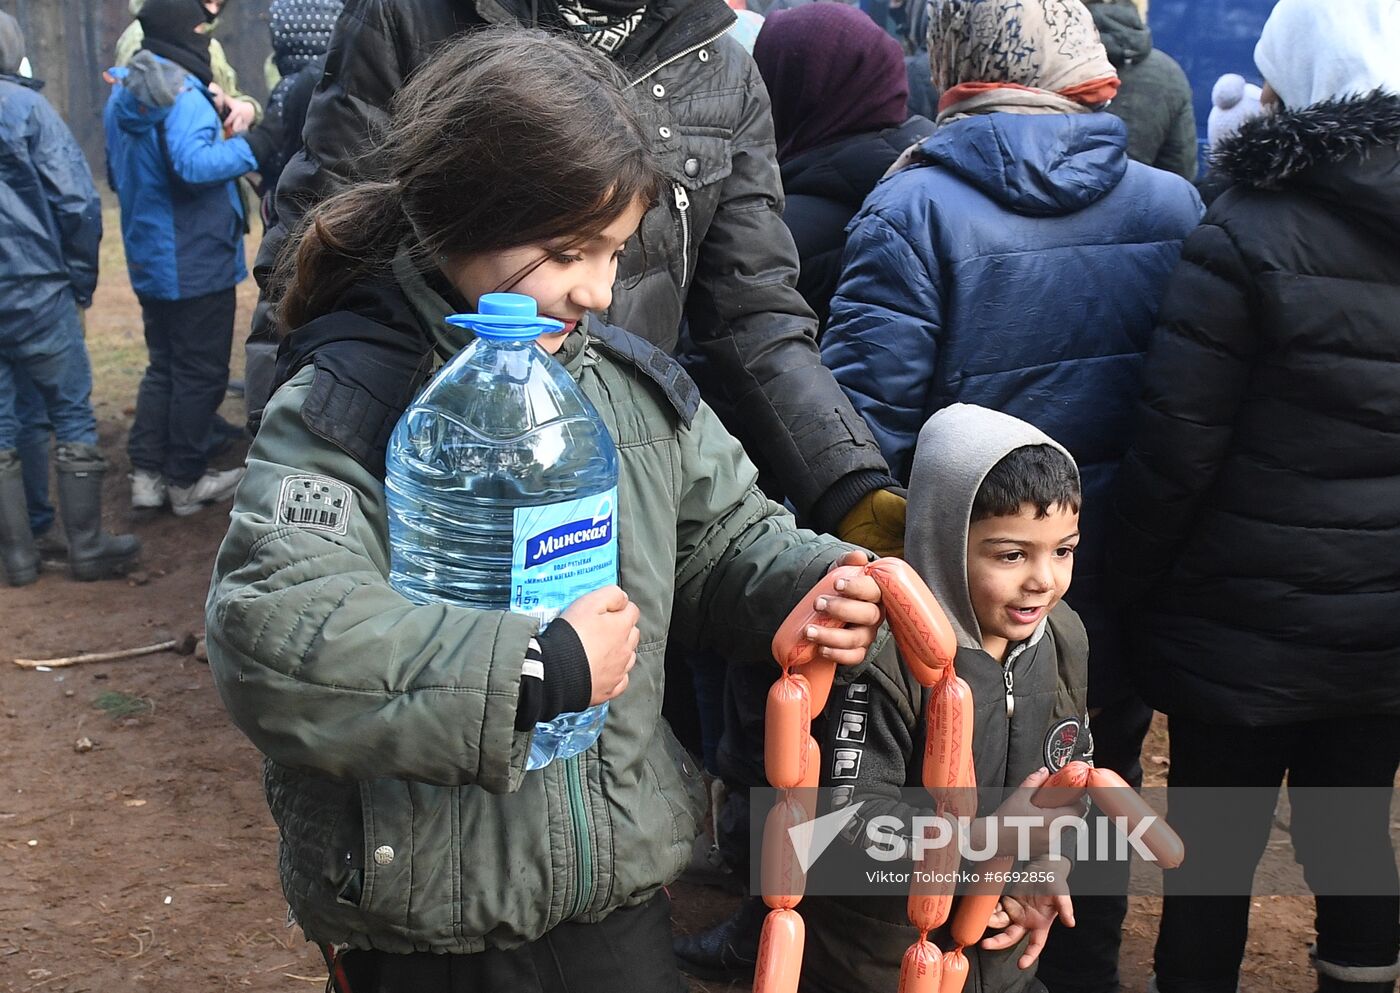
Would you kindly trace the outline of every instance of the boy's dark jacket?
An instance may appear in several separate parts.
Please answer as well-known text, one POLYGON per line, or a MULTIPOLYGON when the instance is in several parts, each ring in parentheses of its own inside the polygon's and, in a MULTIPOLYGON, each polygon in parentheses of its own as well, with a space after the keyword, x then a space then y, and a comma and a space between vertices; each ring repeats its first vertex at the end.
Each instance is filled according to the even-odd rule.
POLYGON ((1369 714, 1400 715, 1400 609, 1400 269, 1400 96, 1377 93, 1258 117, 1218 147, 1214 166, 1232 181, 1185 244, 1180 266, 1166 294, 1147 362, 1135 442, 1123 462, 1117 511, 1116 584, 1133 604, 1139 686, 1147 703, 1169 714, 1211 723, 1264 726, 1369 714))
MULTIPOLYGON (((956 673, 968 682, 974 697, 974 758, 978 787, 1014 787, 1042 765, 1054 771, 1070 761, 1092 759, 1092 746, 1087 724, 1087 639, 1082 623, 1063 601, 1026 641, 1010 650, 1005 665, 981 649, 981 636, 967 590, 965 556, 969 510, 986 472, 1005 454, 1022 445, 1055 444, 1042 433, 1013 418, 968 405, 955 405, 934 416, 921 435, 910 492, 909 560, 925 578, 959 635, 956 673)), ((901 787, 920 788, 927 693, 888 647, 855 682, 834 691, 822 744, 824 785, 833 786, 833 803, 865 801, 855 821, 862 835, 869 817, 910 811, 898 798, 901 787)), ((917 936, 906 915, 905 897, 805 898, 800 907, 808 926, 802 990, 817 993, 889 990, 897 985, 901 956, 917 936)), ((970 993, 1012 993, 1028 986, 1035 972, 1016 967, 1025 943, 997 953, 968 948, 970 993)), ((871 868, 907 868, 907 864, 870 862, 871 868)), ((984 795, 982 814, 989 814, 997 801, 984 795)), ((935 932, 931 940, 940 941, 947 933, 935 932)))
POLYGON ((525 615, 410 603, 391 588, 382 456, 389 429, 440 352, 454 353, 465 342, 441 321, 453 308, 401 257, 393 282, 360 284, 344 310, 313 321, 290 338, 282 385, 262 422, 216 563, 207 609, 211 669, 233 719, 267 757, 264 788, 280 832, 280 873, 286 897, 309 939, 392 952, 468 953, 530 941, 565 920, 597 921, 619 906, 639 903, 678 875, 689 855, 704 797, 699 774, 659 715, 668 632, 702 630, 721 652, 760 659, 783 616, 849 546, 804 531, 754 487, 756 471, 709 410, 677 387, 675 362, 625 332, 586 325, 567 339, 558 356, 596 407, 619 446, 619 581, 640 608, 642 638, 628 690, 614 701, 598 744, 579 757, 525 772, 529 735, 514 730, 525 648, 538 623, 525 615), (300 522, 287 494, 315 491, 341 500, 339 512, 300 522))
MULTIPOLYGON (((614 57, 632 84, 628 89, 665 176, 663 191, 619 265, 617 290, 606 318, 609 324, 635 329, 667 352, 675 351, 682 320, 710 378, 700 385, 725 408, 727 423, 741 427, 794 506, 820 530, 830 531, 865 493, 891 483, 877 444, 821 363, 815 344, 815 319, 796 290, 797 256, 781 218, 782 198, 767 91, 751 58, 726 32, 735 15, 721 0, 655 0, 632 36, 614 57)), ((347 5, 332 37, 324 75, 306 114, 304 151, 289 162, 278 184, 276 212, 281 224, 265 236, 254 271, 262 285, 286 233, 309 206, 356 176, 356 160, 371 146, 371 132, 386 120, 391 97, 413 70, 452 36, 486 25, 549 25, 549 0, 358 0, 347 5)))

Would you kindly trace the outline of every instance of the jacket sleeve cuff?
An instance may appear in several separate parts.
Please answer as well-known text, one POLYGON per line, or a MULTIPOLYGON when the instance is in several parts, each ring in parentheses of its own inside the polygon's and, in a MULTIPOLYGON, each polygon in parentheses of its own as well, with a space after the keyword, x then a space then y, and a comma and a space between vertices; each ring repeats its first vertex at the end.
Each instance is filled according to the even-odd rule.
POLYGON ((564 713, 576 713, 587 709, 592 695, 592 677, 585 649, 578 635, 569 623, 561 618, 555 618, 538 637, 541 650, 544 673, 541 699, 538 715, 530 725, 540 721, 547 721, 564 713))
POLYGON ((867 494, 876 490, 897 487, 898 483, 891 475, 872 470, 862 470, 845 476, 832 485, 828 491, 814 503, 804 524, 819 533, 834 534, 837 527, 855 505, 867 494))

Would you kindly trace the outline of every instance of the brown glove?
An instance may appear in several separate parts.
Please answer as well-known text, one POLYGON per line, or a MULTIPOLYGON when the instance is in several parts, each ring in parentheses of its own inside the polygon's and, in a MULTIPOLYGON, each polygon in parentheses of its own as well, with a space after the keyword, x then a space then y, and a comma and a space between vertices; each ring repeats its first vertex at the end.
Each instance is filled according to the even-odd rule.
POLYGON ((866 494, 843 519, 837 528, 837 536, 843 540, 869 549, 880 556, 903 557, 907 502, 905 498, 889 490, 879 489, 866 494))

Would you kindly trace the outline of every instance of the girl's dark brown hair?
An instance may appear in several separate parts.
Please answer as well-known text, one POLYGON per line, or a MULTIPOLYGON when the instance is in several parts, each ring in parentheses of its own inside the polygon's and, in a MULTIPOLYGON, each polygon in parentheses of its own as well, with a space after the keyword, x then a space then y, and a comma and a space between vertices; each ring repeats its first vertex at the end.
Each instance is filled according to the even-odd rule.
POLYGON ((387 271, 403 240, 413 243, 419 264, 561 238, 585 240, 608 226, 639 199, 650 204, 661 183, 644 131, 623 93, 627 82, 607 58, 565 38, 523 28, 485 28, 457 37, 415 72, 393 102, 388 125, 377 146, 363 161, 363 173, 373 177, 337 193, 310 210, 279 256, 272 281, 284 334, 334 309, 343 293, 359 280, 387 271))

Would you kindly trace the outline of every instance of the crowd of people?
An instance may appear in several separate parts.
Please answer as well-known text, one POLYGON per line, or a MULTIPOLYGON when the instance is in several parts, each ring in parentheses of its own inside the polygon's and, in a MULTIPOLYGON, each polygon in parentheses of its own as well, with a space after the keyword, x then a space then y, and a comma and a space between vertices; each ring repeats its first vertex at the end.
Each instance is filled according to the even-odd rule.
MULTIPOLYGON (((269 12, 278 81, 265 108, 243 93, 212 33, 225 0, 133 0, 104 115, 107 168, 149 355, 128 440, 132 511, 184 515, 233 500, 207 603, 209 662, 232 719, 263 753, 285 897, 339 992, 683 990, 683 975, 748 981, 767 905, 754 893, 713 929, 672 939, 667 885, 688 869, 748 877, 747 789, 764 785, 763 732, 773 630, 824 573, 877 555, 906 557, 947 612, 975 707, 973 757, 979 786, 1032 789, 1070 761, 1089 760, 1141 786, 1140 752, 1155 710, 1168 716, 1172 824, 1196 859, 1168 872, 1151 987, 1161 993, 1232 993, 1239 988, 1252 886, 1280 787, 1367 787, 1388 798, 1400 757, 1400 155, 1400 0, 1278 0, 1245 71, 1218 80, 1200 161, 1190 85, 1131 0, 909 0, 871 3, 654 0, 272 0, 269 12), (501 290, 530 295, 564 330, 539 339, 596 406, 620 450, 619 583, 579 599, 545 628, 526 615, 410 603, 390 586, 384 447, 412 397, 470 338, 444 319, 501 290), (255 221, 264 225, 245 391, 252 440, 244 469, 211 469, 212 455, 247 434, 222 420, 245 246, 255 221), (609 701, 602 737, 581 756, 525 771, 535 723, 609 701), (1259 787, 1244 832, 1220 833, 1192 786, 1259 787), (287 514, 293 484, 310 481, 342 496, 329 519, 287 514), (1205 896, 1200 866, 1224 865, 1233 896, 1205 896)), ((81 316, 96 287, 101 202, 71 133, 24 75, 17 23, 0 16, 0 560, 11 585, 31 584, 52 557, 83 581, 121 575, 139 560, 138 541, 102 530, 100 454, 81 316), (47 495, 51 447, 65 542, 47 495)), ((883 632, 880 588, 862 576, 817 603, 816 651, 851 668, 832 693, 851 720, 813 717, 831 803, 886 804, 920 777, 927 697, 883 632)), ((1115 993, 1129 865, 1076 866, 1073 898, 1008 890, 986 939, 967 951, 975 990, 1115 993)), ((1371 895, 1318 893, 1313 961, 1319 993, 1383 993, 1400 977, 1400 897, 1386 803, 1336 837, 1376 887, 1371 895)), ((809 897, 802 990, 894 990, 913 931, 902 899, 809 897)), ((1297 857, 1314 873, 1324 857, 1299 803, 1297 857)))

